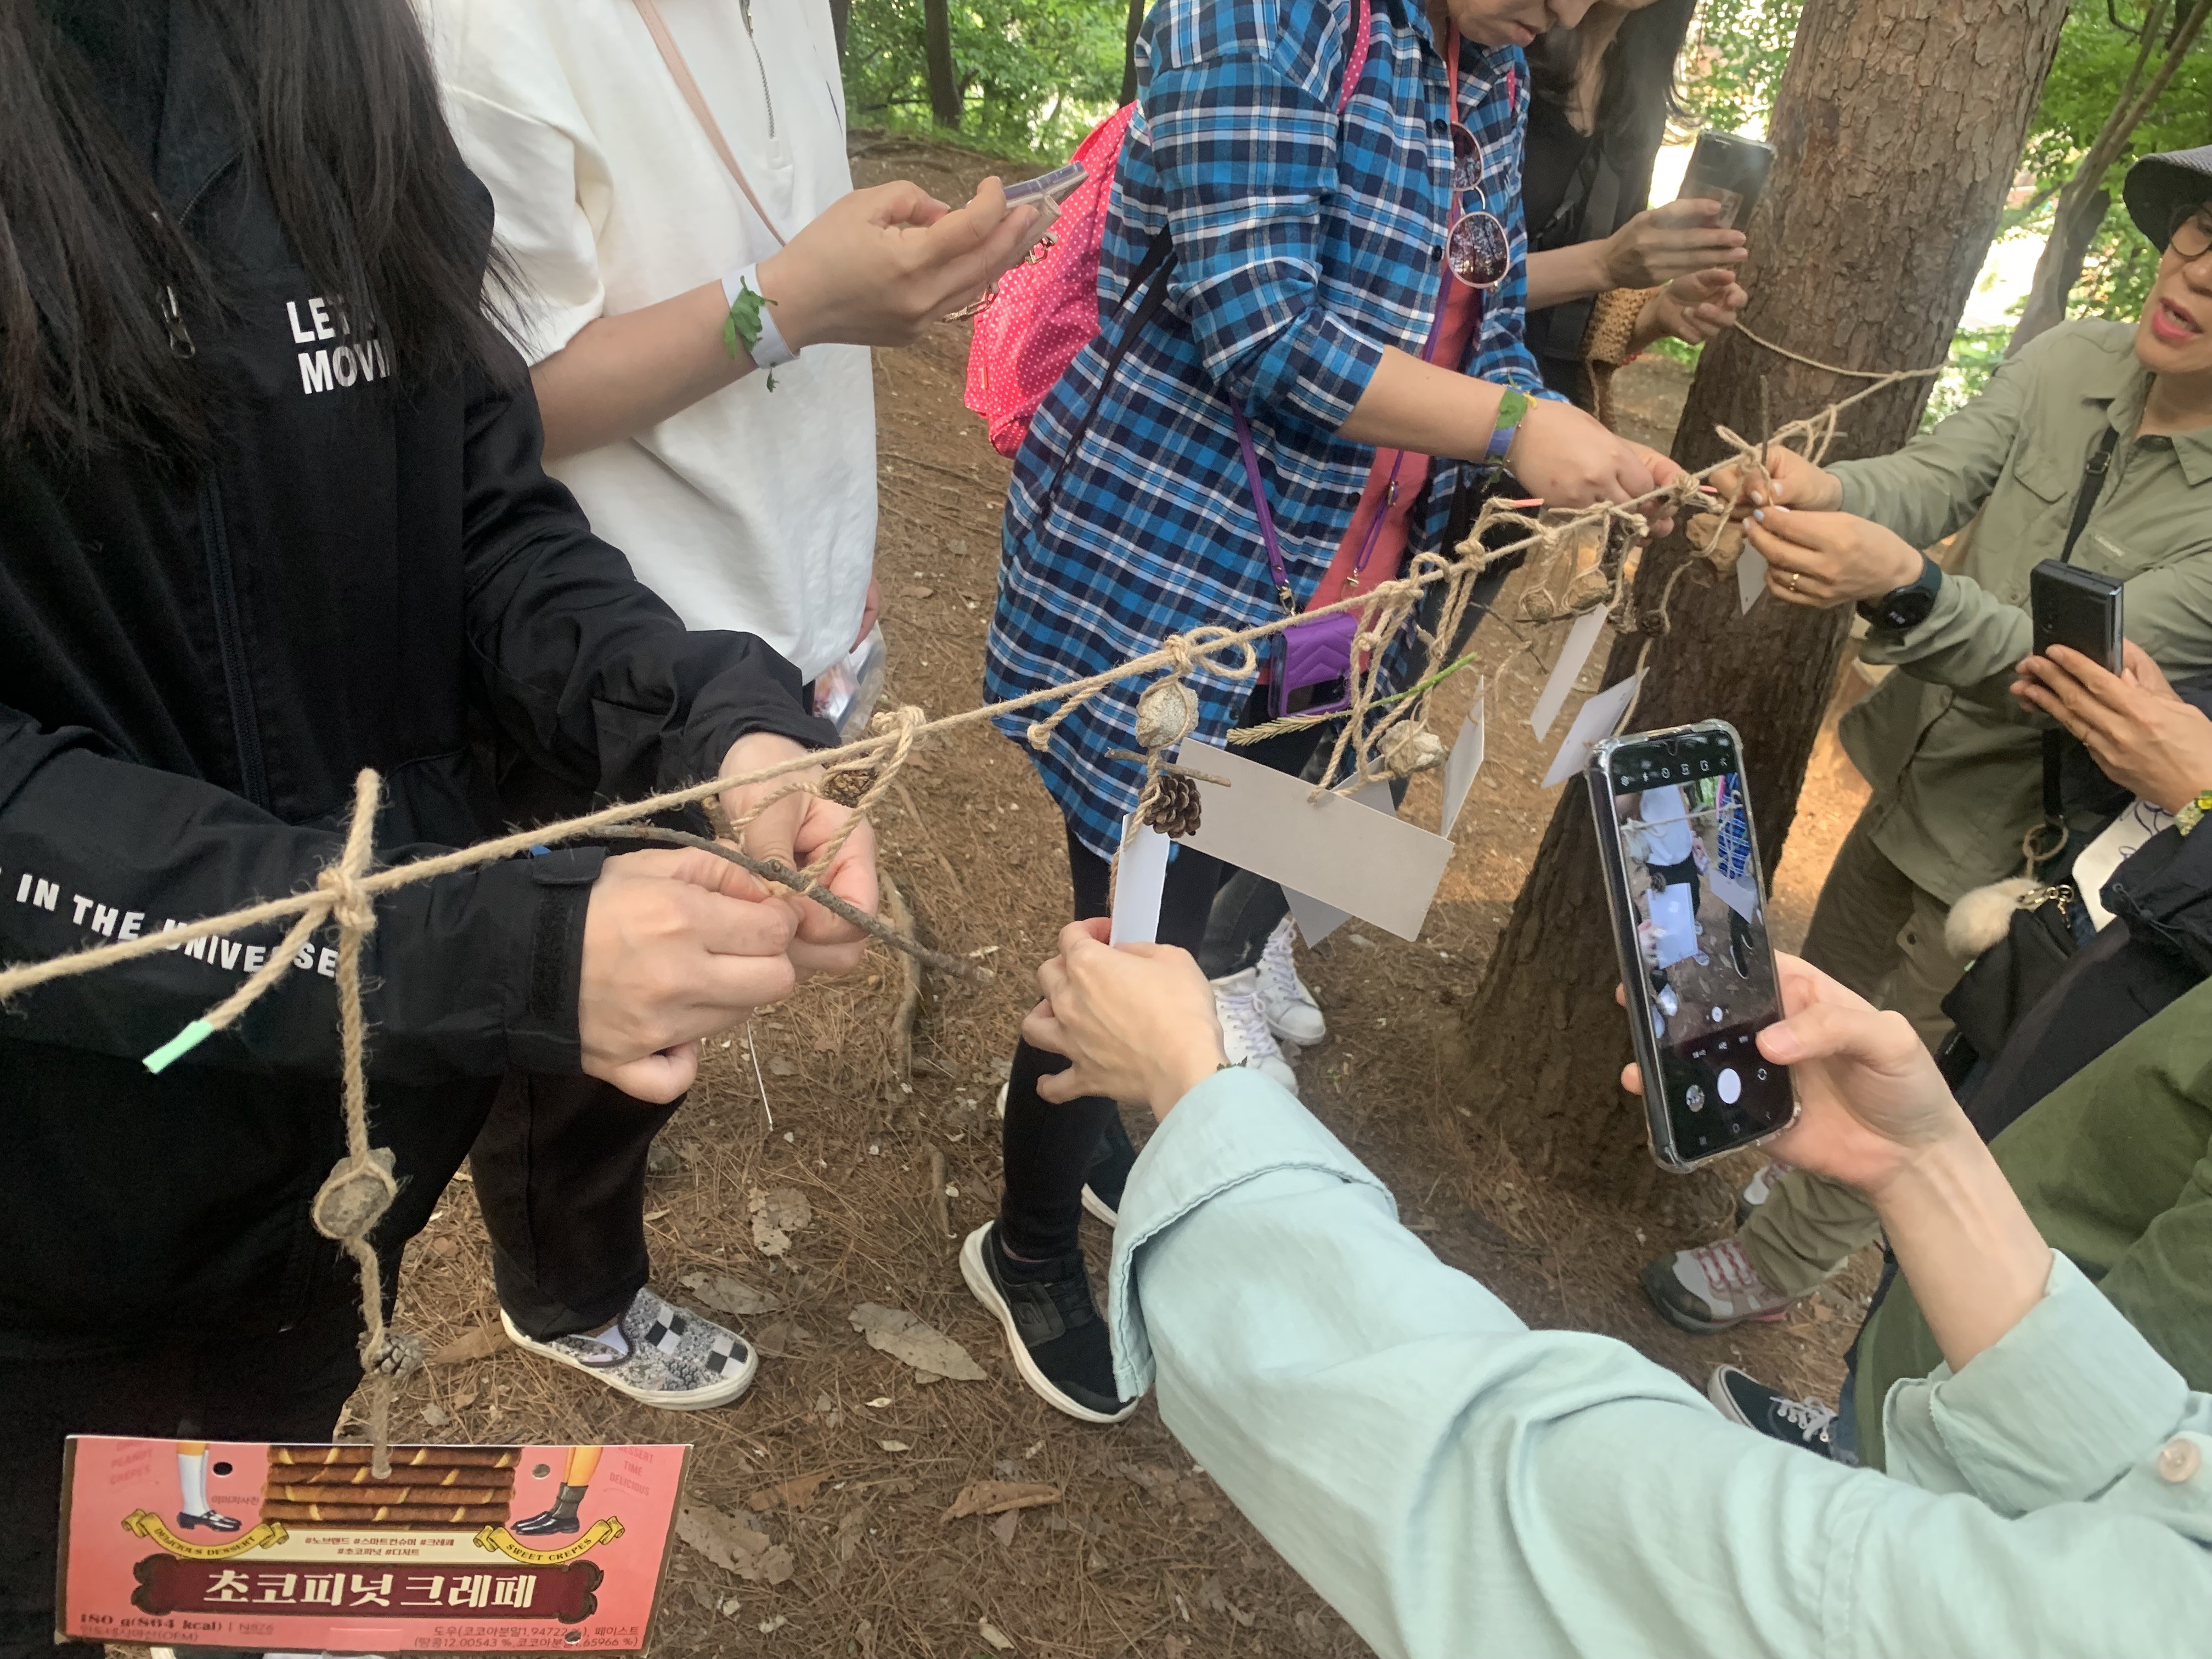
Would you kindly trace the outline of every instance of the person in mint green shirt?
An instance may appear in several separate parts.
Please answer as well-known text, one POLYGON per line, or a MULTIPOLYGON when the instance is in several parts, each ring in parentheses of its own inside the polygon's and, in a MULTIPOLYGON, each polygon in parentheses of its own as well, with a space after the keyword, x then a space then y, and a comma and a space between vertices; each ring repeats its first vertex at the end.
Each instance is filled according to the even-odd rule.
POLYGON ((1689 1385, 1620 1342, 1589 1334, 1533 1329, 1398 1224, 1388 1189, 1288 1093, 1249 1069, 1227 1067, 1205 981, 1188 955, 1165 946, 1108 947, 1103 922, 1066 930, 1024 1036, 1073 1063, 1040 1085, 1047 1099, 1097 1094, 1147 1102, 1161 1124, 1138 1158, 1121 1207, 1108 1294, 1119 1387, 1129 1396, 1156 1386, 1162 1419, 1258 1528, 1384 1659, 1753 1659, 2202 1656, 2212 1620, 2212 1396, 2193 1393, 2074 1265, 2040 1238, 1908 1026, 1792 957, 1779 964, 1788 1019, 1760 1034, 1762 1054, 1793 1068, 1803 1113, 1780 1146, 1793 1161, 1858 1187, 1875 1205, 1946 1361, 1929 1376, 1899 1382, 1884 1403, 1889 1474, 1813 1458, 1726 1420, 1689 1385))

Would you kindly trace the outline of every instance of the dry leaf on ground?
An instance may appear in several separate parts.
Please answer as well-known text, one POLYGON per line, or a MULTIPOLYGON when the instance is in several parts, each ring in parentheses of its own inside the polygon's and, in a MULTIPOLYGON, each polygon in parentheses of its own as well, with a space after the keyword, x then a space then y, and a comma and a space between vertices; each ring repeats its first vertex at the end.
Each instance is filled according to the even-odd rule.
POLYGON ((714 1564, 735 1572, 748 1581, 775 1585, 790 1578, 795 1567, 794 1557, 789 1547, 774 1544, 768 1535, 746 1521, 702 1503, 684 1504, 678 1516, 677 1530, 683 1541, 714 1564))
POLYGON ((1019 1522, 1020 1510, 1009 1510, 1000 1515, 989 1528, 1002 1547, 1011 1547, 1019 1522))
POLYGON ((856 1306, 848 1316, 854 1328, 863 1334, 869 1344, 921 1371, 956 1380, 981 1381, 986 1375, 962 1346, 907 1311, 868 1303, 856 1306))
POLYGON ((996 1515, 1024 1509, 1047 1506, 1059 1502, 1062 1489, 1055 1485, 992 1480, 974 1481, 963 1487, 951 1506, 939 1517, 943 1522, 970 1516, 996 1515))
POLYGON ((812 1218, 810 1203, 803 1192, 789 1187, 768 1190, 752 1189, 748 1203, 755 1244, 763 1255, 774 1256, 784 1254, 790 1246, 790 1234, 807 1225, 812 1218))
POLYGON ((684 1275, 679 1282, 694 1293, 695 1298, 713 1310, 744 1318, 777 1310, 783 1306, 781 1299, 771 1291, 762 1291, 727 1275, 695 1273, 684 1275))
POLYGON ((1015 1644, 1007 1635, 987 1620, 978 1620, 978 1628, 981 1637, 995 1650, 1002 1653, 1012 1651, 1015 1644))
POLYGON ((823 1472, 793 1478, 750 1495, 746 1500, 748 1507, 757 1512, 763 1512, 781 1504, 794 1510, 804 1510, 811 1501, 827 1477, 823 1472))
POLYGON ((434 1365, 464 1363, 489 1357, 506 1349, 510 1346, 502 1328, 495 1322, 478 1327, 441 1347, 431 1355, 428 1363, 434 1365))

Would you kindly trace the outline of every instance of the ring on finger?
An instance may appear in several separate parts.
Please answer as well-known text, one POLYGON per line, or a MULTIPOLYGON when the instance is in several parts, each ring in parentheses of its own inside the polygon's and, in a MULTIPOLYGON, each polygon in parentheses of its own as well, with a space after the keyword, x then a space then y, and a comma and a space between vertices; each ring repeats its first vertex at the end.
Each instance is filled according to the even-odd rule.
POLYGON ((1802 572, 1792 571, 1789 574, 1788 587, 1793 594, 1799 591, 1802 582, 1802 572))

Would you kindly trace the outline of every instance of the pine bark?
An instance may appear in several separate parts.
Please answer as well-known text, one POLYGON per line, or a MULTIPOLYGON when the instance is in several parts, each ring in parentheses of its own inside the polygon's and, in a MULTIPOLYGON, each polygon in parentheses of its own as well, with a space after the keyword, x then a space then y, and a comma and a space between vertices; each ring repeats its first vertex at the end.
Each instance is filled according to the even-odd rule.
MULTIPOLYGON (((1790 351, 1846 368, 1881 371, 1939 364, 1980 269, 2057 45, 2066 0, 1808 0, 1769 127, 1778 154, 1771 183, 1749 225, 1747 325, 1790 351)), ((1632 1200, 1653 1183, 1640 1110, 1618 1085, 1631 1051, 1626 1018, 1612 1000, 1618 972, 1588 803, 1579 780, 1565 789, 1468 1015, 1476 1101, 1531 1167, 1585 1191, 1632 1200)), ((1846 635, 1847 613, 1791 607, 1767 597, 1740 617, 1735 581, 1696 571, 1675 588, 1668 629, 1654 645, 1634 722, 1639 730, 1723 717, 1741 732, 1762 851, 1770 873, 1780 856, 1846 635)), ((1865 382, 1788 361, 1733 333, 1705 349, 1674 443, 1675 459, 1698 468, 1727 454, 1717 423, 1753 438, 1862 388, 1865 382)), ((1829 459, 1889 452, 1915 432, 1929 385, 1924 378, 1881 392, 1844 414, 1829 459)), ((1644 559, 1634 604, 1646 613, 1685 551, 1679 535, 1644 559)), ((1643 640, 1625 633, 1610 653, 1605 684, 1632 672, 1643 640)))
POLYGON ((961 123, 963 100, 952 53, 948 0, 923 0, 927 75, 933 118, 939 126, 957 130, 961 123))

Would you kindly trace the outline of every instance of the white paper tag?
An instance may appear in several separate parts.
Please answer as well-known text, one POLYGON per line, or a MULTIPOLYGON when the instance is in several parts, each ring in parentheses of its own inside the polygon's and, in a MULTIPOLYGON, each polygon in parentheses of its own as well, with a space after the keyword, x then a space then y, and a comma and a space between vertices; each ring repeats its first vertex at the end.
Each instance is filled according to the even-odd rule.
POLYGON ((1763 556, 1747 539, 1742 545, 1735 569, 1740 600, 1740 614, 1747 614, 1765 592, 1768 565, 1763 556))
POLYGON ((1350 918, 1348 912, 1327 904, 1294 889, 1285 887, 1284 890, 1300 936, 1309 947, 1317 945, 1350 918))
POLYGON ((1706 872, 1705 882, 1711 891, 1746 922, 1755 924, 1758 920, 1759 902, 1757 890, 1752 884, 1730 878, 1716 868, 1706 872))
POLYGON ((1698 945, 1695 920, 1691 903, 1691 889, 1687 883, 1675 883, 1666 886, 1651 888, 1646 893, 1647 911, 1651 926, 1655 966, 1662 970, 1697 953, 1698 945))
POLYGON ((1313 785, 1196 739, 1186 739, 1180 757, 1187 767, 1226 779, 1231 787, 1200 782, 1201 823, 1185 843, 1410 940, 1417 936, 1454 845, 1391 814, 1385 785, 1382 811, 1330 793, 1311 800, 1313 785))
POLYGON ((1577 617, 1567 635, 1552 672, 1541 691, 1529 720, 1537 738, 1547 736, 1597 642, 1608 615, 1608 607, 1601 606, 1577 617))
POLYGON ((2100 901, 2101 890, 2122 862, 2173 821, 2173 817, 2151 804, 2136 799, 2076 857, 2071 879, 2083 899, 2094 924, 2100 931, 2113 920, 2100 901))
POLYGON ((1486 759, 1486 679, 1479 684, 1474 703, 1455 738, 1445 763, 1443 785, 1443 795, 1440 834, 1450 836, 1469 791, 1486 759))
POLYGON ((1586 763, 1593 746, 1614 733, 1633 701, 1641 680, 1641 670, 1629 678, 1589 698, 1582 706, 1542 781, 1542 787, 1550 787, 1566 781, 1586 763))
POLYGON ((1133 812, 1126 818, 1119 857, 1116 864, 1109 943, 1115 945, 1156 942, 1166 873, 1173 841, 1153 828, 1139 823, 1133 812))

